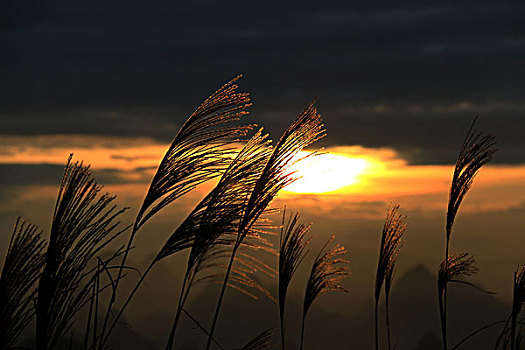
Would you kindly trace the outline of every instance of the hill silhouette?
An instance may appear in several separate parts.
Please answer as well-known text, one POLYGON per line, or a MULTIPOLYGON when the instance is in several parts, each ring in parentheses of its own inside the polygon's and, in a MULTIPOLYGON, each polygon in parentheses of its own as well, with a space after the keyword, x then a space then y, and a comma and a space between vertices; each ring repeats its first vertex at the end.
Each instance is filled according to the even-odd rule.
MULTIPOLYGON (((437 302, 436 276, 423 266, 419 264, 398 277, 391 294, 391 312, 393 343, 397 349, 430 350, 441 348, 439 317, 437 302)), ((369 301, 359 305, 348 305, 341 303, 341 312, 325 311, 322 301, 313 305, 307 324, 305 343, 305 349, 369 349, 373 348, 373 312, 372 293, 369 301), (356 311, 349 316, 351 310, 356 311)), ((274 342, 278 343, 278 326, 277 305, 267 299, 253 300, 236 291, 230 290, 225 300, 225 311, 215 337, 226 348, 238 348, 262 331, 273 326, 274 332, 274 342), (241 333, 238 327, 239 323, 243 326, 241 333)), ((453 284, 450 293, 450 317, 449 322, 450 344, 452 346, 479 327, 508 316, 509 306, 501 302, 496 295, 487 294, 467 286, 453 284)), ((173 317, 173 305, 154 312, 134 314, 132 323, 118 326, 112 345, 117 348, 140 349, 163 349, 165 345, 173 317)), ((209 285, 197 291, 188 305, 188 309, 205 327, 209 327, 210 319, 208 303, 213 303, 217 293, 215 285, 209 285)), ((191 349, 201 349, 207 337, 188 318, 184 318, 177 333, 178 348, 191 349)), ((496 327, 481 333, 463 345, 461 349, 482 349, 493 343, 501 328, 496 327)), ((287 343, 293 348, 297 346, 299 333, 298 320, 292 315, 287 321, 287 343), (298 335, 294 339, 294 332, 298 335)), ((161 290, 162 278, 152 278, 148 286, 151 291, 161 290)), ((295 297, 288 306, 293 313, 303 306, 295 297)), ((163 303, 167 300, 160 294, 159 302, 163 303)), ((381 332, 386 331, 382 321, 380 327, 381 332)), ((383 316, 384 304, 379 311, 383 316)))

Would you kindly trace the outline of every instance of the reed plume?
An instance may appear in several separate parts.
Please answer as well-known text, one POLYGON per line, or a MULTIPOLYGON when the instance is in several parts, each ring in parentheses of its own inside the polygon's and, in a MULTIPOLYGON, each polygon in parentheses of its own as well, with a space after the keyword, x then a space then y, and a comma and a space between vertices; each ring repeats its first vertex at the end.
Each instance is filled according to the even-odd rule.
POLYGON ((305 249, 310 240, 307 236, 310 230, 311 225, 298 224, 299 214, 291 215, 286 225, 284 223, 286 211, 283 211, 283 220, 280 237, 279 264, 279 304, 282 348, 284 349, 285 345, 285 323, 284 316, 287 291, 292 278, 298 268, 308 253, 305 249))
MULTIPOLYGON (((154 215, 174 201, 203 183, 222 174, 230 162, 233 151, 232 146, 234 142, 245 135, 253 127, 249 125, 236 125, 232 124, 248 113, 247 108, 251 106, 249 94, 237 92, 238 87, 235 83, 242 77, 239 75, 227 83, 211 95, 194 111, 176 135, 158 167, 139 211, 136 217, 121 264, 126 265, 127 255, 136 234, 140 227, 154 215)), ((122 271, 120 268, 114 292, 107 309, 103 327, 104 339, 100 346, 105 344, 119 317, 114 318, 112 325, 107 329, 111 308, 116 299, 116 295, 122 271)), ((187 242, 186 247, 190 247, 192 242, 187 242)))
POLYGON ((152 216, 160 210, 205 181, 220 175, 228 165, 230 161, 231 149, 227 148, 239 137, 242 137, 250 130, 252 126, 224 125, 237 121, 244 115, 248 114, 247 108, 251 105, 248 93, 238 93, 236 82, 242 77, 239 75, 223 86, 204 101, 191 115, 175 137, 163 158, 152 181, 142 205, 137 216, 135 226, 140 227, 152 216))
MULTIPOLYGON (((261 129, 249 140, 230 163, 215 187, 194 209, 168 239, 142 275, 117 316, 117 320, 145 278, 157 262, 185 249, 191 248, 181 290, 175 318, 168 342, 168 349, 173 344, 176 327, 190 289, 193 285, 192 281, 195 277, 197 265, 209 261, 211 257, 218 257, 208 251, 216 245, 230 246, 235 240, 237 228, 246 200, 271 151, 270 142, 261 129)), ((251 237, 258 240, 253 242, 253 247, 262 248, 266 243, 252 231, 251 237)))
POLYGON ((496 143, 494 135, 484 135, 475 129, 477 117, 473 122, 465 138, 457 159, 453 175, 448 204, 446 230, 446 237, 448 242, 451 236, 453 224, 461 203, 472 185, 475 177, 482 166, 490 161, 496 151, 494 147, 496 143))
POLYGON ((319 296, 329 292, 348 292, 345 288, 340 285, 343 279, 349 275, 348 261, 341 257, 347 253, 345 248, 341 245, 337 244, 327 251, 329 245, 336 237, 332 235, 319 252, 314 261, 308 280, 304 299, 302 320, 300 349, 303 349, 303 345, 305 324, 305 320, 312 304, 319 296))
POLYGON ((93 284, 96 280, 89 266, 96 261, 96 256, 101 252, 127 228, 121 229, 118 218, 126 209, 119 209, 111 203, 116 198, 107 194, 99 195, 101 188, 94 180, 89 171, 89 167, 78 162, 72 163, 70 155, 67 163, 55 207, 44 265, 38 287, 38 296, 36 304, 36 342, 38 350, 53 349, 69 330, 76 315, 89 300, 93 284))
MULTIPOLYGON (((228 286, 258 301, 258 293, 262 294, 274 302, 277 302, 273 295, 256 280, 255 276, 257 272, 261 272, 271 278, 276 277, 276 271, 261 260, 254 257, 252 252, 245 252, 248 250, 252 250, 252 246, 248 246, 243 243, 239 249, 235 264, 232 268, 228 282, 228 286)), ((222 284, 225 272, 228 266, 228 261, 231 255, 232 246, 219 245, 215 245, 201 258, 195 268, 195 271, 190 282, 191 286, 205 282, 210 282, 222 284)), ((276 253, 268 249, 272 253, 276 253)))
POLYGON ((442 261, 439 268, 438 277, 438 287, 441 295, 444 293, 445 287, 449 282, 458 282, 457 278, 465 276, 471 276, 475 274, 479 271, 475 264, 475 259, 467 253, 454 253, 449 256, 448 262, 442 261))
POLYGON ((26 224, 22 219, 18 218, 13 230, 0 276, 0 350, 6 350, 12 348, 20 334, 31 320, 34 314, 33 301, 36 294, 35 284, 39 279, 45 258, 44 251, 46 243, 42 237, 42 231, 32 224, 26 224))
POLYGON ((295 180, 294 173, 289 170, 299 152, 325 135, 324 126, 313 100, 287 129, 281 137, 274 149, 256 182, 250 195, 246 202, 242 217, 238 226, 236 242, 234 244, 229 265, 226 273, 214 316, 206 349, 209 350, 214 332, 231 269, 238 248, 242 243, 244 239, 250 232, 261 215, 266 211, 269 204, 281 189, 295 180))
POLYGON ((191 269, 199 259, 220 237, 234 237, 247 199, 253 188, 271 152, 270 142, 267 138, 268 134, 262 134, 262 128, 250 139, 231 162, 216 186, 196 207, 170 237, 157 255, 156 260, 161 260, 183 249, 191 247, 190 255, 187 268, 191 269))
MULTIPOLYGON (((459 210, 460 205, 471 187, 476 176, 481 167, 490 161, 496 151, 494 147, 496 143, 495 139, 493 135, 484 135, 475 129, 475 125, 477 121, 477 116, 468 131, 457 158, 452 180, 449 196, 446 220, 446 239, 444 263, 445 275, 448 268, 446 264, 449 262, 449 257, 450 239, 455 218, 459 210)), ((438 289, 440 301, 440 317, 442 332, 443 346, 444 350, 448 350, 447 333, 447 293, 448 291, 446 279, 442 292, 438 283, 438 289)))
POLYGON ((210 248, 217 244, 232 244, 244 209, 247 198, 251 192, 271 152, 270 142, 263 133, 261 129, 247 142, 230 164, 214 189, 204 198, 170 237, 157 256, 156 261, 163 259, 186 247, 191 247, 176 314, 167 349, 172 347, 175 330, 187 295, 192 284, 188 282, 194 278, 196 264, 206 255, 210 248))
POLYGON ((376 350, 379 348, 378 324, 378 308, 383 284, 385 284, 386 317, 388 348, 391 349, 390 336, 390 324, 388 311, 389 307, 389 296, 393 278, 397 257, 403 245, 402 237, 406 228, 405 218, 399 211, 399 205, 390 205, 387 214, 382 233, 378 263, 376 274, 375 289, 375 346, 376 350))
MULTIPOLYGON (((439 308, 443 311, 446 304, 446 291, 449 282, 458 282, 474 286, 470 283, 458 280, 457 278, 465 276, 466 277, 471 276, 478 272, 478 269, 475 265, 475 259, 467 253, 454 253, 449 255, 448 259, 441 262, 438 272, 438 286, 439 308)), ((444 346, 446 346, 446 338, 444 338, 444 346)))

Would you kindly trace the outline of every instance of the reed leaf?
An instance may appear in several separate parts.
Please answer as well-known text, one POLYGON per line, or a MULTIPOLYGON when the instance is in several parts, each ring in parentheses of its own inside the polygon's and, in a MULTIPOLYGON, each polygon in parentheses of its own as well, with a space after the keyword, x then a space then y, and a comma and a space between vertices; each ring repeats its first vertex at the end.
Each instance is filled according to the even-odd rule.
POLYGON ((301 350, 303 347, 305 320, 311 306, 316 299, 322 295, 329 292, 348 292, 345 288, 341 286, 341 282, 349 275, 348 261, 342 258, 347 252, 343 245, 337 244, 329 250, 326 250, 336 236, 332 235, 319 252, 314 261, 311 270, 307 284, 303 306, 302 328, 301 335, 301 350))
POLYGON ((37 349, 53 349, 70 328, 76 315, 89 300, 92 292, 92 284, 97 280, 88 272, 90 265, 103 250, 127 228, 122 229, 118 218, 126 209, 119 209, 111 203, 116 198, 107 194, 99 195, 101 187, 93 180, 88 167, 79 162, 71 163, 72 155, 68 159, 55 208, 44 266, 38 287, 38 297, 36 305, 36 333, 37 349))
POLYGON ((26 224, 22 219, 18 218, 13 230, 0 277, 0 350, 6 350, 12 348, 20 334, 31 320, 34 313, 33 302, 36 292, 34 287, 40 276, 45 257, 44 252, 46 242, 42 237, 42 231, 32 224, 26 224))
POLYGON ((286 212, 284 210, 283 215, 283 221, 280 238, 279 263, 279 305, 280 315, 281 337, 282 349, 285 345, 284 339, 285 337, 285 322, 284 318, 286 297, 289 285, 293 276, 309 251, 304 251, 311 238, 308 236, 311 225, 298 224, 299 214, 291 215, 290 216, 286 225, 284 224, 286 212))

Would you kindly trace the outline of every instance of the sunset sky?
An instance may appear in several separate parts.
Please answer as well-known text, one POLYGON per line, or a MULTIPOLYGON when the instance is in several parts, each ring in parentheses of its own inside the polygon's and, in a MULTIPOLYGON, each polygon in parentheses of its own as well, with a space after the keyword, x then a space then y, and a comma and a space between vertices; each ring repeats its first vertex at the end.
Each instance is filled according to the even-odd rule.
MULTIPOLYGON (((296 166, 301 179, 280 194, 274 205, 300 212, 304 221, 313 222, 314 246, 333 234, 348 248, 353 276, 344 284, 351 290, 348 300, 356 302, 371 298, 372 280, 382 225, 389 203, 398 203, 408 218, 407 241, 400 258, 400 274, 420 264, 435 272, 443 254, 446 205, 454 163, 463 138, 476 115, 478 129, 496 135, 498 151, 493 161, 481 171, 459 212, 452 249, 473 252, 480 268, 479 280, 503 300, 509 296, 512 274, 517 265, 525 263, 525 21, 525 4, 521 1, 421 1, 399 1, 284 1, 185 1, 68 1, 34 2, 6 1, 0 9, 0 251, 3 256, 13 224, 19 215, 47 231, 63 167, 70 153, 91 166, 96 179, 125 206, 131 206, 129 220, 135 214, 158 164, 173 137, 191 112, 212 92, 239 73, 245 74, 239 82, 240 90, 251 92, 253 107, 244 122, 262 125, 274 140, 315 96, 328 133, 316 146, 326 152, 296 166)), ((136 262, 154 251, 213 184, 205 184, 182 199, 144 228, 151 234, 138 237, 136 262)))

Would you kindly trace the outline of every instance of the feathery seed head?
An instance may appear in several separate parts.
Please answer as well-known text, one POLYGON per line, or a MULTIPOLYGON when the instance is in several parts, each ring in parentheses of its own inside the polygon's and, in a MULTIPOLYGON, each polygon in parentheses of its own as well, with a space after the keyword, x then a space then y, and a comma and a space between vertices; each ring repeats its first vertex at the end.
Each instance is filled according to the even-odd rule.
POLYGON ((275 147, 254 187, 254 188, 247 202, 243 217, 239 226, 239 242, 241 241, 268 206, 273 199, 281 189, 295 180, 294 175, 289 169, 294 161, 294 157, 302 150, 314 142, 325 136, 325 130, 320 116, 314 104, 315 99, 296 119, 287 129, 283 134, 275 147))
POLYGON ((307 285, 303 307, 303 317, 305 317, 314 301, 322 294, 333 291, 348 292, 345 288, 341 286, 341 282, 349 275, 348 261, 341 257, 347 253, 345 248, 339 244, 327 251, 328 245, 334 240, 335 236, 333 235, 325 244, 317 256, 313 264, 307 285))
POLYGON ((45 241, 41 236, 42 232, 36 226, 26 223, 19 217, 15 224, 0 276, 0 349, 11 349, 20 334, 30 321, 35 312, 32 305, 36 291, 34 287, 40 276, 45 257, 44 253, 45 241))
POLYGON ((490 161, 496 151, 494 147, 496 143, 494 135, 484 135, 475 129, 477 117, 472 124, 466 136, 458 156, 453 175, 449 197, 447 214, 446 233, 447 241, 450 237, 453 224, 461 203, 473 183, 474 179, 481 167, 490 161))
POLYGON ((448 261, 444 260, 440 265, 438 273, 438 285, 440 292, 444 292, 445 286, 448 282, 456 280, 456 278, 463 276, 471 276, 475 274, 479 271, 475 264, 475 259, 467 253, 454 253, 448 257, 448 261))
POLYGON ((224 125, 238 120, 247 113, 247 108, 251 105, 248 93, 236 93, 238 86, 234 83, 242 76, 237 76, 214 93, 201 104, 189 118, 174 139, 158 168, 136 219, 135 226, 137 230, 142 225, 152 216, 175 200, 193 189, 200 184, 221 174, 228 165, 232 151, 229 147, 236 139, 245 135, 253 127, 248 125, 242 126, 226 126, 224 125))
POLYGON ((288 287, 295 272, 304 259, 308 252, 305 249, 311 238, 307 236, 312 225, 298 224, 299 214, 291 215, 290 216, 286 225, 284 223, 286 213, 284 210, 283 215, 283 224, 281 229, 279 259, 279 301, 281 321, 284 315, 284 309, 288 287))
POLYGON ((385 291, 388 295, 392 283, 397 257, 403 245, 402 237, 406 228, 406 216, 405 216, 399 212, 399 205, 390 205, 388 209, 387 214, 382 233, 378 263, 376 274, 375 291, 375 298, 377 302, 379 300, 383 283, 385 283, 385 291))

